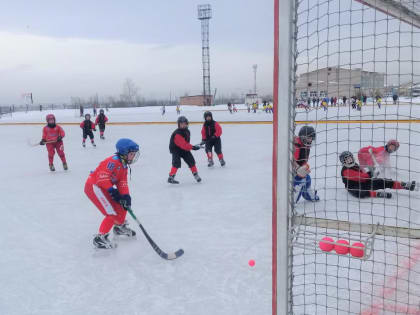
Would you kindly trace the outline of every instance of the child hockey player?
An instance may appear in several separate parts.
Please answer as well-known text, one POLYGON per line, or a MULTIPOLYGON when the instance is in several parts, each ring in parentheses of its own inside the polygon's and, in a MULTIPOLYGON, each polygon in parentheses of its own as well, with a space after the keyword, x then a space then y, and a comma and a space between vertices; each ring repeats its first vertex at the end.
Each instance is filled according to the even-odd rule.
POLYGON ((419 188, 415 181, 409 182, 403 182, 395 181, 390 179, 378 178, 373 177, 371 172, 367 172, 361 168, 355 161, 352 152, 346 151, 341 153, 339 159, 343 166, 341 172, 342 180, 346 188, 350 194, 357 198, 377 197, 378 198, 391 198, 392 194, 388 192, 376 192, 376 190, 382 190, 386 188, 395 189, 403 189, 413 191, 419 188))
POLYGON ((116 246, 107 238, 112 227, 115 235, 123 235, 129 237, 136 236, 136 232, 127 227, 128 223, 125 221, 126 213, 125 207, 131 206, 131 197, 129 191, 127 179, 127 171, 130 166, 136 162, 139 156, 139 146, 133 140, 122 138, 116 144, 116 153, 102 161, 96 169, 89 176, 85 184, 84 191, 93 204, 98 208, 101 213, 105 216, 99 228, 99 234, 95 235, 93 241, 94 247, 108 249, 116 246))
POLYGON ((85 120, 80 124, 80 128, 82 128, 83 132, 83 137, 82 146, 85 147, 85 142, 88 135, 90 139, 93 146, 96 147, 96 145, 94 142, 94 136, 92 130, 95 131, 96 131, 95 124, 89 119, 91 118, 90 114, 86 114, 85 116, 85 120))
POLYGON ((299 131, 298 137, 295 137, 294 144, 295 149, 294 154, 294 160, 293 164, 295 173, 294 182, 294 187, 295 191, 298 195, 295 202, 298 202, 301 196, 308 201, 320 201, 316 191, 312 191, 311 186, 310 167, 308 161, 311 146, 313 141, 315 141, 316 137, 315 129, 310 126, 303 126, 299 131))
POLYGON ((62 127, 56 124, 56 120, 54 114, 48 114, 46 117, 47 125, 43 129, 42 139, 39 144, 42 145, 46 145, 48 153, 49 165, 50 171, 56 171, 53 163, 55 152, 56 150, 58 155, 62 161, 64 170, 68 169, 64 152, 64 148, 62 139, 65 137, 65 133, 62 127))
POLYGON ((99 126, 100 135, 100 139, 105 139, 104 136, 105 125, 108 120, 109 119, 105 116, 104 111, 103 109, 100 109, 100 113, 97 117, 95 121, 95 124, 99 126))
POLYGON ((361 168, 367 167, 372 173, 374 177, 378 176, 380 172, 380 167, 384 168, 385 167, 389 166, 389 162, 390 154, 395 152, 399 149, 400 143, 396 140, 392 139, 387 142, 386 145, 378 147, 368 146, 360 149, 358 153, 358 157, 361 168))
POLYGON ((205 144, 205 149, 208 159, 208 167, 212 167, 214 164, 212 151, 214 147, 216 153, 219 159, 221 166, 225 166, 225 162, 223 156, 221 148, 221 141, 222 129, 220 125, 215 120, 214 122, 212 114, 209 110, 204 113, 204 119, 205 121, 202 128, 201 132, 202 136, 202 140, 201 144, 205 144))
POLYGON ((175 184, 179 184, 179 182, 174 179, 178 169, 181 167, 181 158, 186 162, 190 169, 193 175, 197 182, 202 181, 198 173, 195 163, 195 159, 190 151, 193 150, 199 150, 201 146, 190 144, 190 132, 188 128, 189 123, 186 117, 180 116, 177 121, 178 127, 172 134, 170 139, 169 150, 172 155, 172 167, 169 174, 168 183, 175 184))

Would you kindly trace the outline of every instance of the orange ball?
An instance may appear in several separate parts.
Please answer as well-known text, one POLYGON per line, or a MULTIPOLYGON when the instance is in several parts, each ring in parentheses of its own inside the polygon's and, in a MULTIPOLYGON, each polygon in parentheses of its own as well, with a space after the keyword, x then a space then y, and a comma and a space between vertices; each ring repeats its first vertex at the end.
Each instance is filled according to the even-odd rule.
POLYGON ((335 245, 334 244, 334 240, 330 237, 323 237, 321 241, 319 242, 319 246, 322 251, 326 251, 329 252, 333 250, 335 245))
POLYGON ((356 242, 351 245, 354 247, 361 247, 359 248, 350 248, 350 254, 355 257, 363 257, 365 252, 364 247, 365 247, 363 243, 357 242, 356 242))
POLYGON ((334 248, 336 253, 342 255, 348 254, 350 248, 347 246, 349 246, 349 242, 345 240, 338 240, 336 243, 334 248))

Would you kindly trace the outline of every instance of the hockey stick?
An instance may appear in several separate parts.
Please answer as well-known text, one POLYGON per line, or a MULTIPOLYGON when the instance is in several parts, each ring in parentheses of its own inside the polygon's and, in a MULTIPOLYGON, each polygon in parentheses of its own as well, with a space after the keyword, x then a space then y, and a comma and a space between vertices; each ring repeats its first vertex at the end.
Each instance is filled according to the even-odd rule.
MULTIPOLYGON (((28 145, 32 147, 34 147, 40 145, 40 142, 32 143, 34 142, 31 142, 28 138, 27 143, 28 145)), ((49 142, 45 142, 45 144, 55 143, 58 141, 47 141, 49 142)))
POLYGON ((372 151, 371 147, 368 151, 371 157, 374 164, 373 175, 373 177, 377 178, 378 177, 380 173, 379 169, 379 165, 376 159, 376 158, 373 153, 373 149, 372 151))
POLYGON ((168 254, 162 251, 153 240, 146 231, 131 209, 131 207, 127 206, 129 207, 124 207, 130 214, 132 217, 137 223, 148 241, 152 247, 161 258, 168 260, 172 260, 177 258, 183 255, 184 253, 183 249, 180 249, 173 253, 168 254))

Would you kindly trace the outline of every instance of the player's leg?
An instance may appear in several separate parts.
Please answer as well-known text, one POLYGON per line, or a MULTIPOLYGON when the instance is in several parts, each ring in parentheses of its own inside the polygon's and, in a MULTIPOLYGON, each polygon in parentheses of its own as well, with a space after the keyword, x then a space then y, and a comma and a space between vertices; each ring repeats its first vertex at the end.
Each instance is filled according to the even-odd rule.
POLYGON ((317 195, 317 191, 312 189, 311 186, 311 179, 310 175, 307 175, 307 176, 303 178, 299 176, 296 175, 294 181, 294 188, 295 192, 297 195, 295 199, 295 203, 296 201, 297 203, 302 196, 305 200, 312 201, 319 201, 319 196, 317 195))
POLYGON ((49 143, 47 144, 46 145, 47 151, 48 153, 49 167, 51 171, 55 171, 55 168, 53 163, 55 152, 55 143, 49 143))
POLYGON ((99 126, 100 134, 100 138, 102 139, 106 139, 104 138, 105 124, 99 126))
POLYGON ((183 152, 183 154, 181 156, 186 163, 190 169, 193 175, 197 182, 201 182, 201 179, 199 175, 198 176, 198 171, 196 165, 195 160, 191 152, 189 151, 183 152))
POLYGON ((87 138, 87 132, 86 134, 85 130, 83 130, 83 135, 82 146, 85 147, 85 143, 87 138))
POLYGON ((208 167, 210 167, 214 165, 213 158, 213 152, 212 154, 213 148, 213 141, 210 139, 208 139, 205 144, 205 150, 208 160, 208 167))
POLYGON ((175 184, 179 184, 179 182, 175 180, 175 176, 177 172, 177 171, 181 166, 181 159, 178 153, 174 152, 176 153, 172 153, 172 166, 169 175, 168 179, 168 183, 175 184))
POLYGON ((88 135, 91 141, 91 143, 95 148, 96 146, 96 145, 94 141, 94 136, 92 130, 89 130, 88 133, 88 135))
POLYGON ((214 144, 215 151, 219 159, 221 166, 225 166, 224 155, 223 157, 222 148, 221 139, 220 137, 215 139, 214 144))
POLYGON ((63 164, 64 171, 65 170, 69 169, 68 168, 64 151, 64 146, 62 141, 55 143, 55 149, 63 164))

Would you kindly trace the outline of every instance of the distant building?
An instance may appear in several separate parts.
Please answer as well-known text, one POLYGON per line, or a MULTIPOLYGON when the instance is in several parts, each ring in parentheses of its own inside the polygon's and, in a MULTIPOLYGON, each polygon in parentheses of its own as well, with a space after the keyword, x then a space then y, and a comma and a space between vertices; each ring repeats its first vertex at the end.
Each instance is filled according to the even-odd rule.
POLYGON ((180 105, 192 105, 205 106, 209 106, 213 104, 213 96, 196 95, 194 96, 186 96, 180 97, 180 105))
POLYGON ((363 95, 370 96, 383 95, 384 91, 385 77, 384 73, 365 71, 359 68, 355 69, 348 69, 336 67, 327 67, 299 75, 296 85, 296 97, 306 99, 309 97, 338 97, 347 96, 347 97, 363 95))

